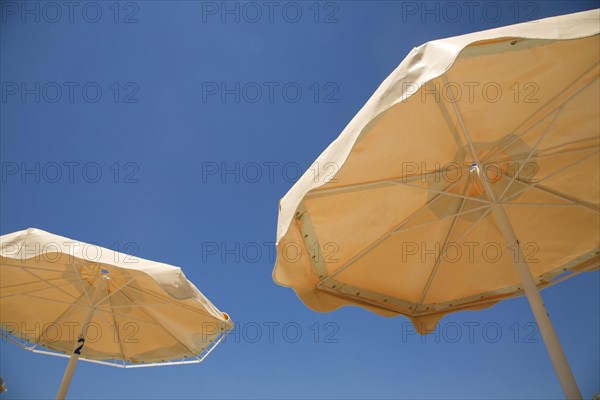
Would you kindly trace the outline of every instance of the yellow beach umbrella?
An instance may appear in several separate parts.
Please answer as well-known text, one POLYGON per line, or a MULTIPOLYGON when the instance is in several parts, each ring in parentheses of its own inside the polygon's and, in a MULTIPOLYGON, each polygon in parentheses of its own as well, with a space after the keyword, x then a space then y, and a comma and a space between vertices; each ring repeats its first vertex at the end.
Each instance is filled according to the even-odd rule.
POLYGON ((195 363, 201 362, 234 325, 227 314, 220 311, 187 279, 180 268, 143 259, 56 235, 37 229, 30 229, 0 236, 0 317, 3 337, 33 352, 70 358, 57 398, 65 398, 78 359, 108 365, 126 368, 195 363))
POLYGON ((383 83, 335 141, 323 153, 280 202, 277 238, 278 257, 272 276, 277 283, 294 289, 305 304, 316 311, 330 311, 345 305, 357 305, 387 316, 406 315, 422 335, 434 329, 440 318, 452 311, 482 309, 509 298, 526 294, 567 398, 581 397, 540 296, 539 290, 580 272, 599 268, 599 112, 600 12, 593 10, 434 41, 414 49, 383 83))

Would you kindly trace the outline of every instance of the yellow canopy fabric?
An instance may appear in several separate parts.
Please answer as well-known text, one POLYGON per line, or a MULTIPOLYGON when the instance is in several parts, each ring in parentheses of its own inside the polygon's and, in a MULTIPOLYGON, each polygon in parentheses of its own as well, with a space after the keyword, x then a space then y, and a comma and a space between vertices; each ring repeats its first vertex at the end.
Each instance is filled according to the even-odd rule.
POLYGON ((59 353, 72 354, 79 334, 86 324, 86 316, 92 315, 81 355, 82 359, 97 361, 123 367, 172 361, 199 362, 234 325, 228 315, 218 310, 185 276, 180 268, 147 260, 49 233, 42 230, 31 228, 0 237, 0 316, 2 329, 14 337, 28 342, 31 347, 41 346, 59 353))
POLYGON ((600 57, 599 29, 600 11, 594 10, 429 42, 412 50, 406 58, 384 82, 344 130, 281 200, 277 234, 277 259, 272 278, 280 285, 291 287, 308 307, 324 313, 346 305, 360 306, 386 316, 405 315, 413 321, 418 332, 430 332, 442 316, 453 311, 479 309, 524 293, 511 253, 492 213, 494 203, 503 205, 523 249, 525 259, 539 289, 555 283, 565 274, 598 269, 600 249, 599 67, 600 57), (486 186, 494 192, 485 194, 486 186))

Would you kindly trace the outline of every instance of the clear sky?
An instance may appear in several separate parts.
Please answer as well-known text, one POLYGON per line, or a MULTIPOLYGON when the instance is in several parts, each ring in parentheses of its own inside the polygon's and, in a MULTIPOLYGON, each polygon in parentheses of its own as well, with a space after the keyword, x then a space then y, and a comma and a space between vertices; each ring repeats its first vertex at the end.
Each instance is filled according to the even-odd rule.
MULTIPOLYGON (((2 177, 0 204, 1 235, 33 226, 72 238, 134 253, 144 258, 181 266, 187 275, 216 306, 230 314, 239 327, 201 365, 125 370, 79 362, 69 394, 73 398, 560 398, 563 394, 525 298, 510 300, 483 311, 455 313, 443 319, 437 333, 421 338, 414 334, 406 318, 384 318, 351 306, 325 315, 305 308, 292 290, 275 285, 271 278, 278 202, 299 176, 340 132, 380 84, 412 48, 432 40, 540 18, 597 8, 598 1, 478 1, 467 3, 379 1, 286 2, 100 1, 64 2, 2 1, 0 37, 1 110, 0 114, 2 177)), ((600 391, 600 276, 597 272, 579 276, 543 291, 543 297, 585 399, 600 391)), ((10 390, 0 398, 53 398, 66 365, 66 359, 31 354, 9 343, 1 343, 0 372, 10 390)))

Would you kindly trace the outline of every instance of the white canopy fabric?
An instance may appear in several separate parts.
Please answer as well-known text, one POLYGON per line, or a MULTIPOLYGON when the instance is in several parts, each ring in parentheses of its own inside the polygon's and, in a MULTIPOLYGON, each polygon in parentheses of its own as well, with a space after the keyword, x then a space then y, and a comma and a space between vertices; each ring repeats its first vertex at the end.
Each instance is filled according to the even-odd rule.
POLYGON ((501 205, 513 227, 536 285, 542 289, 569 274, 596 269, 599 264, 599 110, 600 14, 598 9, 430 42, 412 50, 329 147, 281 200, 277 234, 278 255, 272 278, 278 283, 294 289, 303 302, 315 311, 326 312, 347 305, 360 306, 386 316, 406 315, 421 334, 431 331, 442 316, 453 311, 484 308, 508 298, 523 295, 523 288, 502 231, 493 214, 494 205, 501 205))
POLYGON ((49 233, 39 229, 31 228, 0 237, 0 318, 3 331, 25 342, 28 349, 43 347, 58 353, 71 354, 81 330, 88 325, 85 346, 81 351, 81 359, 125 367, 173 361, 199 362, 234 325, 228 315, 218 310, 185 276, 180 268, 132 256, 49 233))

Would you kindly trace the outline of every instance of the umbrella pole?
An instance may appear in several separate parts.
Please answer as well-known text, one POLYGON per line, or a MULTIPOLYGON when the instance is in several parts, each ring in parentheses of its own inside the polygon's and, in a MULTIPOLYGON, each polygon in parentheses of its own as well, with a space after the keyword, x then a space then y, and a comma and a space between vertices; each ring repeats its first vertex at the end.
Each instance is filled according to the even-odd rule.
POLYGON ((66 396, 77 362, 79 358, 79 354, 73 353, 70 358, 67 367, 63 376, 59 390, 56 396, 56 400, 64 400, 66 396))
POLYGON ((575 380, 543 302, 541 295, 528 266, 523 256, 518 239, 516 237, 504 208, 501 204, 495 204, 492 206, 494 216, 503 235, 508 245, 514 247, 518 253, 513 261, 518 272, 523 288, 535 317, 564 393, 567 399, 583 399, 575 380))
POLYGON ((80 357, 81 350, 83 349, 85 340, 85 331, 87 326, 91 321, 94 315, 95 309, 100 297, 104 292, 105 280, 105 276, 101 276, 98 285, 94 290, 92 304, 90 304, 88 313, 83 323, 81 332, 75 345, 73 352, 70 357, 67 367, 63 376, 59 390, 56 396, 56 400, 64 400, 68 391, 75 368, 76 365, 80 357))

